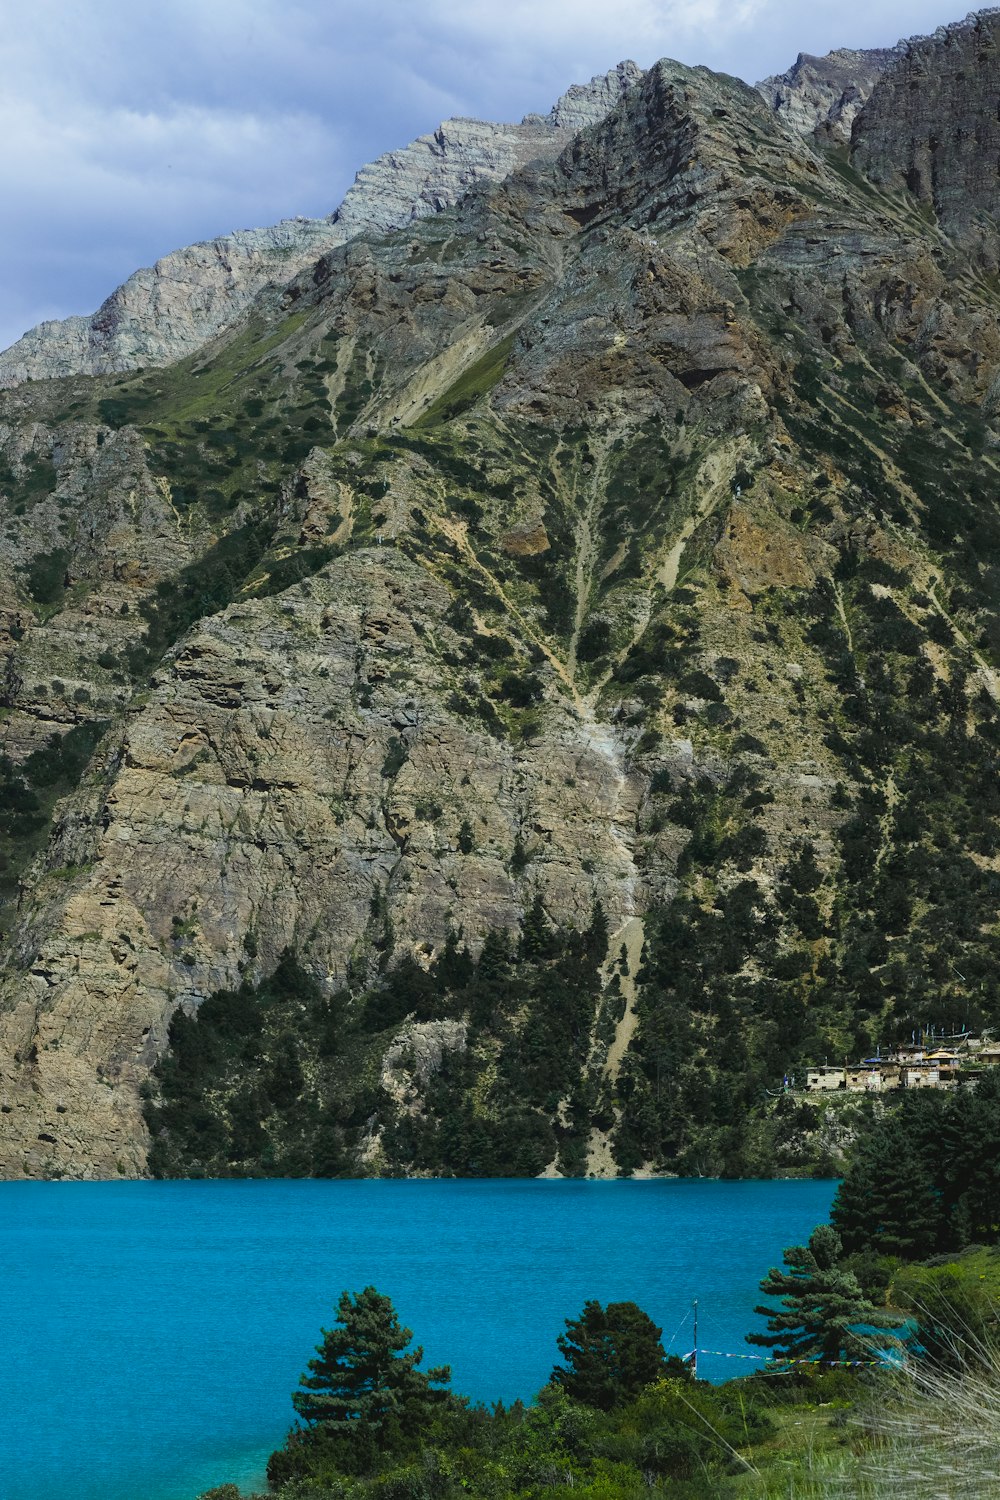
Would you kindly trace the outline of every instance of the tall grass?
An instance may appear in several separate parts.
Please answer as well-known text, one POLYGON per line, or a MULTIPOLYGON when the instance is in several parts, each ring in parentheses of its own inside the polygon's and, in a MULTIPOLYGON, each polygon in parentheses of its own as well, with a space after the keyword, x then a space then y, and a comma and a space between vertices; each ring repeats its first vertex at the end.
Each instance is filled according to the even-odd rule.
POLYGON ((866 1487, 862 1492, 876 1500, 904 1495, 919 1500, 971 1500, 1000 1495, 1000 1347, 978 1346, 972 1359, 951 1369, 917 1362, 900 1383, 894 1400, 867 1415, 871 1447, 859 1457, 858 1472, 866 1487))
POLYGON ((938 1359, 911 1359, 899 1372, 881 1381, 876 1395, 854 1420, 856 1439, 846 1452, 807 1455, 785 1488, 772 1480, 762 1488, 756 1500, 914 1500, 986 1500, 1000 1495, 1000 1333, 956 1320, 938 1359))

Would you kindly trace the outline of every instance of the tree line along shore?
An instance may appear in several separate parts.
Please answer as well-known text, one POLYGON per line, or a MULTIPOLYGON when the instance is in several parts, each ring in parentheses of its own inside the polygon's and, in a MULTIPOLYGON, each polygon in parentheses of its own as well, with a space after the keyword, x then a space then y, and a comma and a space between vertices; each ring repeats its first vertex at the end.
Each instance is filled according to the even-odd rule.
MULTIPOLYGON (((975 1091, 913 1092, 858 1140, 829 1218, 761 1278, 760 1324, 746 1334, 752 1373, 716 1386, 697 1378, 696 1345, 680 1355, 664 1353, 661 1330, 635 1302, 589 1302, 566 1323, 549 1380, 531 1403, 477 1405, 452 1391, 448 1367, 422 1369, 423 1353, 389 1299, 372 1286, 343 1294, 291 1401, 298 1421, 268 1463, 269 1494, 277 1500, 445 1500, 471 1495, 486 1500, 555 1500, 570 1491, 589 1500, 717 1500, 809 1500, 846 1493, 878 1500, 896 1486, 905 1461, 910 1495, 986 1495, 1000 1417, 1000 1074, 984 1078, 975 1091)), ((239 1500, 237 1487, 224 1483, 199 1500, 239 1500)))

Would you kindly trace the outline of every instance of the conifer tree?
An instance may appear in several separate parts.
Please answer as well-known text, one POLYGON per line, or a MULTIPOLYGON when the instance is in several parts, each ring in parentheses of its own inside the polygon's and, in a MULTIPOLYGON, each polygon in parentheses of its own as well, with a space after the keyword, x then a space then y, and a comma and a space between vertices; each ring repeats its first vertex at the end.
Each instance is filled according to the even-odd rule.
POLYGON ((520 957, 530 960, 534 960, 550 956, 554 946, 553 940, 555 935, 546 914, 542 898, 539 892, 535 897, 523 920, 520 947, 520 957))
POLYGON ((1000 1069, 993 1069, 980 1079, 973 1093, 953 1095, 947 1101, 943 1132, 939 1132, 934 1142, 938 1179, 946 1206, 952 1211, 948 1246, 959 1246, 974 1242, 995 1243, 1000 1235, 1000 1069))
POLYGON ((598 965, 606 958, 609 934, 609 928, 606 914, 603 905, 599 900, 595 900, 592 907, 590 923, 584 935, 586 956, 598 965))
POLYGON ((941 1211, 937 1192, 905 1125, 887 1122, 858 1144, 831 1211, 831 1220, 848 1253, 869 1251, 916 1260, 933 1252, 941 1233, 941 1211))
POLYGON ((813 1231, 807 1246, 794 1246, 783 1251, 784 1270, 772 1268, 759 1285, 765 1296, 778 1299, 779 1307, 760 1305, 754 1311, 767 1318, 769 1333, 749 1333, 747 1343, 772 1350, 775 1359, 830 1361, 873 1359, 873 1351, 895 1342, 885 1330, 886 1312, 867 1301, 854 1274, 838 1264, 842 1253, 841 1239, 829 1225, 822 1225, 813 1231))
POLYGON ((509 973, 511 962, 510 941, 507 933, 502 929, 491 929, 486 933, 478 964, 478 977, 483 980, 491 981, 505 979, 509 973))
POLYGON ((471 982, 475 971, 475 965, 467 944, 459 945, 462 934, 449 927, 446 940, 435 965, 435 974, 440 988, 445 990, 463 988, 471 982))
POLYGON ((417 1450, 440 1417, 445 1419, 464 1404, 444 1388, 451 1379, 448 1366, 421 1371, 422 1348, 409 1349, 412 1331, 401 1326, 391 1300, 370 1285, 357 1295, 344 1291, 339 1298, 335 1328, 322 1330, 323 1339, 291 1399, 305 1425, 291 1429, 283 1447, 270 1455, 266 1471, 271 1488, 278 1491, 286 1483, 344 1474, 372 1474, 386 1459, 417 1450))
POLYGON ((450 1369, 444 1366, 422 1371, 417 1368, 424 1354, 421 1347, 407 1351, 412 1339, 412 1330, 402 1327, 391 1300, 370 1286, 357 1294, 342 1292, 338 1304, 337 1327, 321 1330, 324 1337, 291 1399, 298 1414, 312 1426, 321 1425, 326 1433, 348 1433, 357 1428, 381 1429, 389 1423, 404 1430, 413 1429, 445 1393, 432 1387, 445 1387, 450 1381, 450 1369))
POLYGON ((574 1399, 588 1406, 608 1410, 633 1398, 665 1372, 665 1357, 661 1342, 662 1331, 635 1302, 609 1303, 605 1309, 594 1299, 586 1302, 579 1318, 566 1321, 566 1333, 558 1337, 557 1344, 566 1364, 555 1368, 550 1379, 574 1399))

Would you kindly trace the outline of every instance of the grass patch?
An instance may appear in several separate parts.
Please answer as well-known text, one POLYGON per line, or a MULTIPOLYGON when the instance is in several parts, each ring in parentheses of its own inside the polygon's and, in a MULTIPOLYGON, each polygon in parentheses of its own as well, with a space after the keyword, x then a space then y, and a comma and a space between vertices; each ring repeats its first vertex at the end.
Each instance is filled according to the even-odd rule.
POLYGON ((504 373, 517 335, 513 332, 490 349, 464 371, 462 375, 443 393, 413 425, 415 429, 434 425, 452 420, 466 411, 498 384, 504 373))

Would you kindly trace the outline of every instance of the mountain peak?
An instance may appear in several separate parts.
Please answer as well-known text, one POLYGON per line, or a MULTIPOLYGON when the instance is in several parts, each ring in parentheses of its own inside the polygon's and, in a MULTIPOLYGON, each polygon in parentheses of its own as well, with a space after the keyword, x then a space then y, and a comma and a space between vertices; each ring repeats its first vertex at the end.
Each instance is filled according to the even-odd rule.
POLYGON ((449 119, 401 149, 388 152, 361 168, 340 206, 325 219, 293 218, 267 228, 244 230, 179 249, 135 273, 90 316, 41 323, 0 355, 0 387, 17 385, 27 380, 114 373, 169 364, 190 354, 235 321, 268 283, 284 284, 316 262, 325 253, 362 233, 384 234, 453 205, 479 181, 497 181, 531 160, 555 157, 575 134, 604 117, 643 74, 634 62, 625 61, 586 84, 570 86, 546 115, 527 115, 520 124, 497 124, 468 118, 449 119))
POLYGON ((877 82, 897 54, 895 49, 860 50, 840 48, 820 58, 800 51, 794 64, 785 73, 767 78, 756 85, 777 115, 795 132, 804 136, 814 136, 837 143, 849 143, 853 124, 877 82))
POLYGON ((603 75, 595 75, 587 85, 574 84, 558 99, 548 116, 554 128, 578 132, 601 119, 614 108, 623 93, 643 78, 644 73, 633 60, 625 60, 603 75))
POLYGON ((230 237, 168 259, 77 329, 79 358, 120 358, 197 335, 179 270, 217 293, 221 320, 258 275, 278 282, 190 359, 123 380, 38 381, 0 396, 0 1175, 512 1174, 747 1173, 832 1166, 779 1081, 823 1057, 866 1056, 943 1012, 1000 1028, 1000 569, 1000 355, 994 202, 1000 143, 1000 30, 993 14, 894 52, 852 126, 852 155, 819 149, 883 59, 842 51, 789 69, 789 110, 735 78, 673 62, 617 69, 520 125, 455 120, 364 170, 336 217, 230 237), (786 118, 811 88, 816 126, 798 135, 786 118))
POLYGON ((1000 157, 1000 7, 973 11, 963 20, 941 28, 929 37, 915 37, 898 46, 892 67, 880 78, 854 134, 851 161, 876 184, 911 194, 936 215, 948 234, 979 244, 978 255, 993 270, 1000 263, 995 234, 997 161, 1000 157))

